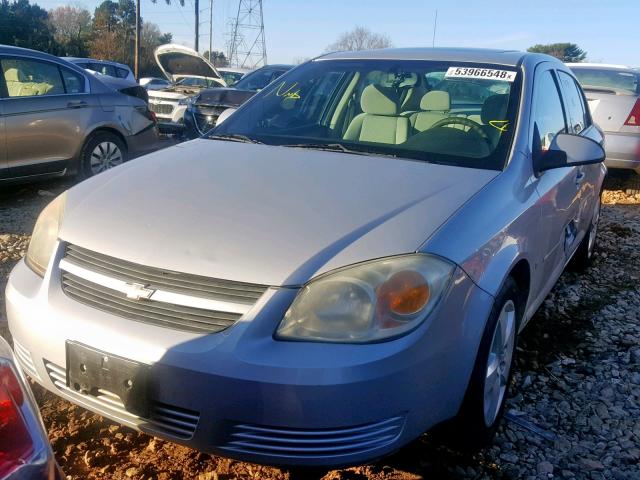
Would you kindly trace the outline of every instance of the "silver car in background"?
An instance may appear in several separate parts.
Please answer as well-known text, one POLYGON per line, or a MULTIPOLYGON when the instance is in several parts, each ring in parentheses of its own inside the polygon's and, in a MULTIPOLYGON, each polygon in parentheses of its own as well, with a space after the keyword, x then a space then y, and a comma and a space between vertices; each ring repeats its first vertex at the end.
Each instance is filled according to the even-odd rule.
POLYGON ((120 164, 133 156, 158 148, 158 133, 155 116, 148 108, 146 90, 129 80, 104 76, 102 80, 79 67, 54 56, 28 49, 0 45, 0 181, 27 181, 75 173, 88 177, 120 164))
POLYGON ((633 170, 640 175, 640 72, 624 65, 616 65, 592 63, 568 64, 580 83, 585 92, 594 122, 605 132, 606 165, 611 168, 633 170))
POLYGON ((290 465, 327 466, 363 463, 395 451, 432 427, 446 422, 449 439, 468 449, 489 443, 500 422, 508 392, 518 336, 571 260, 578 267, 588 266, 595 247, 605 166, 601 132, 592 124, 582 92, 570 70, 550 56, 512 51, 426 48, 333 53, 298 66, 264 88, 205 136, 139 159, 81 183, 55 199, 39 216, 26 257, 12 271, 6 290, 7 317, 14 340, 21 345, 28 374, 52 392, 118 422, 202 450, 253 462, 290 465))

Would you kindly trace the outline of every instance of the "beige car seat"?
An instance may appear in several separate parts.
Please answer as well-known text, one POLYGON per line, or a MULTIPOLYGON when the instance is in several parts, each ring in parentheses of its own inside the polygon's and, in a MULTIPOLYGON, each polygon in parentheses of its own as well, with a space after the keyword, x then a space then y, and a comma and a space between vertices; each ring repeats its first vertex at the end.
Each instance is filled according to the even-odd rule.
POLYGON ((398 106, 395 100, 394 92, 387 88, 374 85, 369 85, 363 90, 360 101, 363 113, 356 116, 351 122, 344 135, 344 140, 354 140, 368 142, 391 144, 400 144, 407 140, 409 132, 409 118, 398 115, 398 106))
POLYGON ((414 130, 420 132, 424 131, 430 128, 438 121, 450 116, 450 96, 448 92, 435 90, 427 93, 422 97, 420 104, 421 111, 411 115, 411 124, 414 130))

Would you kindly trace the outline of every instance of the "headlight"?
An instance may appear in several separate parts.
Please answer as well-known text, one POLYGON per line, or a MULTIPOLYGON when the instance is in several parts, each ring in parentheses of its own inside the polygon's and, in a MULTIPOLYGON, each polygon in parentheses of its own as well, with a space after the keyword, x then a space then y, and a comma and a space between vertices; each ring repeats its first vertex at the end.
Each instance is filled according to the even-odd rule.
POLYGON ((373 261, 335 271, 313 280, 302 289, 285 315, 276 333, 278 339, 352 343, 368 343, 399 336, 417 327, 430 313, 446 289, 454 269, 454 265, 438 257, 422 254, 412 254, 373 261))
POLYGON ((185 105, 189 106, 193 102, 193 98, 189 97, 181 99, 178 102, 179 105, 185 105))
POLYGON ((60 225, 63 217, 66 201, 66 192, 65 192, 52 201, 40 214, 34 228, 25 259, 26 264, 36 273, 43 277, 49 263, 58 235, 60 225))

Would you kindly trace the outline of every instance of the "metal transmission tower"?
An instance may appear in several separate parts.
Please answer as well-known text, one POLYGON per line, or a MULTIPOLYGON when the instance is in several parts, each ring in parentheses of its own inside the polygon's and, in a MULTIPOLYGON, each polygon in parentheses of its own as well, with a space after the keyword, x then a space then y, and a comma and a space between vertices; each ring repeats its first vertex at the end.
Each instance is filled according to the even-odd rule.
POLYGON ((263 0, 239 0, 236 19, 233 23, 229 49, 229 58, 230 64, 240 67, 255 68, 267 64, 266 48, 264 27, 263 10, 263 0))

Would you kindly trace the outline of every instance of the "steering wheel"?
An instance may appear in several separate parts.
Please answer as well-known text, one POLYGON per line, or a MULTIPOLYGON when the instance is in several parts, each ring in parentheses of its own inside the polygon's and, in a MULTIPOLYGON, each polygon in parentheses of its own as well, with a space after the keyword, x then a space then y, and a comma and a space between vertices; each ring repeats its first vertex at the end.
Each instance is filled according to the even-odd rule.
POLYGON ((454 116, 452 117, 448 117, 438 121, 431 126, 430 129, 452 125, 462 125, 468 127, 469 131, 473 131, 474 133, 478 135, 491 145, 492 143, 490 138, 486 132, 482 129, 478 123, 465 117, 454 116))

